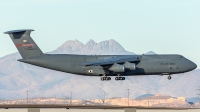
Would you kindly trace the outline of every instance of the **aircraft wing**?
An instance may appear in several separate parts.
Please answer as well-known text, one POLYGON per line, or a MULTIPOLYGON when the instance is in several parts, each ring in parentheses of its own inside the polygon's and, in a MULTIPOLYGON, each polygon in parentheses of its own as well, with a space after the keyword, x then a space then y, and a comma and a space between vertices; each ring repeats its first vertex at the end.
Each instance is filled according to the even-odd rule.
POLYGON ((117 56, 106 59, 96 61, 92 62, 84 63, 81 65, 86 66, 102 66, 111 65, 115 63, 119 64, 127 62, 134 62, 141 61, 135 56, 130 56, 132 55, 128 56, 117 56))

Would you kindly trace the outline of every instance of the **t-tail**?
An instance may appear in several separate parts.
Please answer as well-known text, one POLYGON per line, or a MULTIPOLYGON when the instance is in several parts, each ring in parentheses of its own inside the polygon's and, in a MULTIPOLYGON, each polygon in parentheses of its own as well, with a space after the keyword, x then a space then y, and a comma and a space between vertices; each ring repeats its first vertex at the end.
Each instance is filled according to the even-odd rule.
POLYGON ((34 41, 30 36, 31 31, 35 31, 30 29, 26 29, 24 30, 14 30, 5 32, 5 34, 9 34, 9 35, 17 48, 23 59, 25 59, 31 57, 39 56, 43 55, 43 53, 34 41))

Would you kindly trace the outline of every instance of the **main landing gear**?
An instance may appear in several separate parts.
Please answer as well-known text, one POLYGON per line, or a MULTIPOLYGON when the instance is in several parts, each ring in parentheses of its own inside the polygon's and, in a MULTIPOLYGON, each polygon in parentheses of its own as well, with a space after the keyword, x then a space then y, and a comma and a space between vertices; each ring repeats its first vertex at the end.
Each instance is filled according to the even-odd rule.
POLYGON ((172 78, 170 74, 168 77, 168 80, 172 80, 170 79, 172 78))
POLYGON ((101 81, 107 81, 111 80, 111 77, 101 77, 101 81))
POLYGON ((121 80, 125 80, 125 77, 123 77, 119 76, 121 77, 116 77, 115 79, 116 81, 121 80))
MULTIPOLYGON (((111 79, 111 77, 107 77, 105 74, 103 76, 102 74, 101 81, 110 81, 111 79)), ((120 81, 125 80, 125 77, 120 76, 120 74, 117 75, 119 76, 115 77, 116 82, 117 81, 120 80, 122 80, 120 81)))
POLYGON ((122 77, 121 74, 118 74, 118 77, 115 78, 116 81, 121 80, 121 81, 126 79, 124 78, 126 77, 122 77))

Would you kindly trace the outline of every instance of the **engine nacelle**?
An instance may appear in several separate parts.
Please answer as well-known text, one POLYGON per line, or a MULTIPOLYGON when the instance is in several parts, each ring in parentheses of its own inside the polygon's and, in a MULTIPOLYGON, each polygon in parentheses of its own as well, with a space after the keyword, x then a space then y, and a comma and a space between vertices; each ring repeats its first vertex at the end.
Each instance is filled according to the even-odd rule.
POLYGON ((112 65, 109 69, 110 71, 117 72, 124 72, 125 70, 124 65, 120 65, 115 63, 115 64, 112 65))
POLYGON ((126 70, 135 70, 136 68, 135 63, 131 63, 128 62, 124 63, 124 66, 126 70))

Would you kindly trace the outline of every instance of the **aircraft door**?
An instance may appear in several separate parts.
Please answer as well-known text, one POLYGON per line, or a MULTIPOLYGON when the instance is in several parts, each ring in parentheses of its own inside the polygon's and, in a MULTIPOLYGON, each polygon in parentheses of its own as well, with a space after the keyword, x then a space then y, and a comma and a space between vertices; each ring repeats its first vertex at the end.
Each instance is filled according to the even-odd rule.
POLYGON ((169 59, 168 65, 170 72, 174 72, 175 73, 177 71, 176 68, 177 70, 176 65, 176 60, 175 59, 171 59, 170 61, 169 59))

